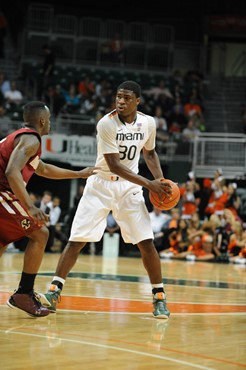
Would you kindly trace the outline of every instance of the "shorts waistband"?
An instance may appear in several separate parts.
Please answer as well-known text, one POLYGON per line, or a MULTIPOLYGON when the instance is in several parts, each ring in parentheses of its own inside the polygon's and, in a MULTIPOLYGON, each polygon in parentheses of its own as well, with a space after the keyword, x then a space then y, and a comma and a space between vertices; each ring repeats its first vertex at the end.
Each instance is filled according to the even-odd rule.
POLYGON ((102 173, 98 173, 98 176, 106 180, 111 181, 120 181, 125 180, 125 179, 118 177, 120 176, 114 175, 110 175, 102 173))

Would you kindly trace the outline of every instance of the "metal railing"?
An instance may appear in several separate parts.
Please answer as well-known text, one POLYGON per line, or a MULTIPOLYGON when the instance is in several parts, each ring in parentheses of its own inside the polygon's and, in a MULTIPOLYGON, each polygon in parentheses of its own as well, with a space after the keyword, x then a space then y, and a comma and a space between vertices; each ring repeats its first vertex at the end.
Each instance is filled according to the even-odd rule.
POLYGON ((20 51, 22 57, 22 61, 29 57, 41 57, 42 44, 49 43, 53 49, 58 60, 75 64, 84 63, 92 63, 99 65, 117 66, 134 68, 164 70, 168 71, 172 69, 174 35, 174 29, 172 26, 159 24, 151 25, 147 23, 135 22, 126 22, 122 20, 108 19, 101 19, 89 17, 79 17, 63 14, 55 14, 54 10, 52 6, 39 3, 31 3, 28 10, 26 22, 27 27, 23 32, 23 38, 21 42, 20 51), (109 41, 118 36, 123 42, 123 54, 119 64, 118 59, 112 61, 112 53, 104 55, 105 47, 109 41))
POLYGON ((234 62, 231 68, 231 74, 234 76, 239 76, 246 77, 246 50, 242 52, 237 56, 237 57, 234 62))
POLYGON ((214 171, 218 168, 222 168, 224 177, 230 179, 236 179, 245 178, 246 174, 246 135, 229 133, 224 134, 222 133, 202 133, 194 140, 194 150, 192 168, 197 177, 213 177, 214 171))

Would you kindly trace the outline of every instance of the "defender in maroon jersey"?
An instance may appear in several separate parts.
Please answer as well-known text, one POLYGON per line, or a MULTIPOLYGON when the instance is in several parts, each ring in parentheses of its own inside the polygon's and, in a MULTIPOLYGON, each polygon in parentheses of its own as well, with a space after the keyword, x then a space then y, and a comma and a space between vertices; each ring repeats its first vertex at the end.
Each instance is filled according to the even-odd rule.
POLYGON ((8 244, 21 238, 27 236, 29 240, 25 251, 23 269, 21 278, 18 289, 9 299, 7 303, 10 307, 22 310, 33 316, 40 317, 49 315, 49 310, 41 305, 37 295, 33 290, 35 278, 40 266, 45 248, 48 238, 48 230, 44 223, 48 220, 48 216, 39 208, 34 205, 26 189, 26 185, 34 172, 38 175, 51 179, 61 179, 86 178, 94 174, 95 167, 89 167, 79 171, 74 171, 47 164, 40 160, 41 152, 41 137, 48 134, 50 129, 50 112, 48 107, 43 102, 36 101, 25 104, 23 114, 24 122, 24 128, 18 130, 12 133, 0 141, 0 256, 2 255, 8 244))

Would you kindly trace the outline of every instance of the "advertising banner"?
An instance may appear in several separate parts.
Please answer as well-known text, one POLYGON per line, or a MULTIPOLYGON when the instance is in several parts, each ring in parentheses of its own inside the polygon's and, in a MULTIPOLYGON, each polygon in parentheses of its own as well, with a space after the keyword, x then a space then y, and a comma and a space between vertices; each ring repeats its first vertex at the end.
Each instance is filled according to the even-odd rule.
POLYGON ((96 141, 96 137, 86 136, 71 135, 57 134, 45 136, 42 137, 42 154, 41 158, 45 161, 49 160, 54 161, 58 161, 71 164, 73 166, 81 167, 94 166, 95 164, 97 152, 96 141))

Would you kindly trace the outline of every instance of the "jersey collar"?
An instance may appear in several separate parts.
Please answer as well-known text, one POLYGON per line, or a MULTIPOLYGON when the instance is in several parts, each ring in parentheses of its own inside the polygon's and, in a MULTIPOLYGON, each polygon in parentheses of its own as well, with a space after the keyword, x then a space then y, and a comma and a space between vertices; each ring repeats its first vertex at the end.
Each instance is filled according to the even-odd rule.
MULTIPOLYGON (((126 125, 125 121, 121 118, 119 114, 118 113, 119 120, 125 125, 126 125)), ((136 116, 132 124, 131 123, 132 127, 135 123, 137 119, 137 113, 136 116)))

